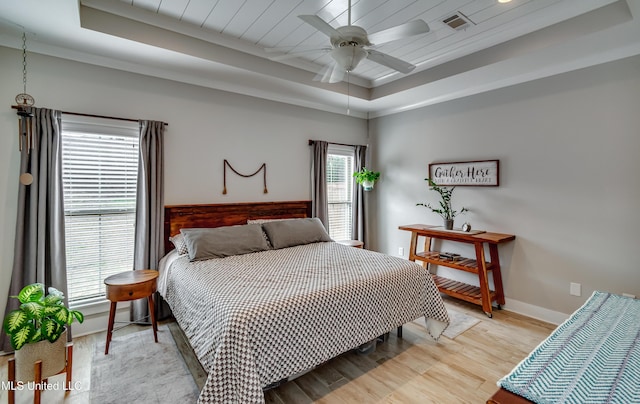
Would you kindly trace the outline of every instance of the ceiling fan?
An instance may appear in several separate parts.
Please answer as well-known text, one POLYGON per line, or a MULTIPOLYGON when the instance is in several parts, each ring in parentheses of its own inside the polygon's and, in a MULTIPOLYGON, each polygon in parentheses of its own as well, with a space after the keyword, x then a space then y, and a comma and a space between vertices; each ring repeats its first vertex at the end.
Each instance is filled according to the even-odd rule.
MULTIPOLYGON (((371 47, 429 32, 429 27, 425 21, 418 19, 390 28, 370 34, 363 28, 351 24, 351 0, 349 0, 348 9, 348 25, 335 28, 316 15, 298 15, 299 18, 330 38, 331 47, 306 49, 298 52, 293 52, 270 58, 274 60, 281 60, 296 57, 303 53, 322 51, 327 52, 334 59, 334 63, 324 68, 317 77, 323 82, 334 83, 342 81, 345 74, 354 70, 361 61, 365 58, 402 73, 406 74, 414 70, 416 66, 412 64, 387 54, 376 50, 371 47)), ((269 48, 265 50, 271 52, 278 51, 278 48, 269 48)))

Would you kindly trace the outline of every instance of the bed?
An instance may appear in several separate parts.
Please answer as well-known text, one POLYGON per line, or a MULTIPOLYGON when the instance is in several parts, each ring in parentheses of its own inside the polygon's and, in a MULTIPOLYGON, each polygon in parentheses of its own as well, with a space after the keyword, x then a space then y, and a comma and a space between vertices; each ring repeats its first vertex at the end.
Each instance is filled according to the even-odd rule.
POLYGON ((400 258, 339 244, 322 237, 314 242, 315 232, 304 230, 317 224, 317 219, 308 219, 310 208, 309 201, 296 202, 182 206, 167 207, 165 211, 165 227, 167 235, 183 234, 191 248, 186 252, 171 251, 160 264, 159 291, 169 304, 176 319, 208 376, 199 398, 200 403, 228 402, 249 403, 264 403, 264 388, 313 368, 342 353, 358 347, 406 323, 425 316, 425 328, 435 340, 450 322, 443 302, 429 274, 419 265, 400 258), (247 253, 226 255, 210 259, 201 259, 192 253, 205 250, 202 243, 194 244, 194 235, 214 234, 221 246, 233 238, 231 232, 242 233, 240 246, 230 243, 229 249, 239 248, 247 253), (283 219, 292 217, 300 220, 244 225, 249 220, 283 219), (261 236, 272 244, 271 248, 262 250, 256 231, 259 227, 261 236))
POLYGON ((486 402, 492 404, 553 403, 618 403, 623 404, 640 403, 640 300, 596 290, 589 299, 507 375, 498 381, 499 390, 486 402))

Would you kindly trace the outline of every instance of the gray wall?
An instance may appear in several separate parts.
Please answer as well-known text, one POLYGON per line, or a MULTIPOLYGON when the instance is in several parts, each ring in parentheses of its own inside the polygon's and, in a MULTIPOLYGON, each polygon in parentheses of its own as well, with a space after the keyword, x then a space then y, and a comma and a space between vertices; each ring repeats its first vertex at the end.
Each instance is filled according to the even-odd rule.
MULTIPOLYGON (((412 223, 441 224, 439 216, 422 207, 415 207, 416 202, 438 202, 437 193, 428 190, 425 180, 430 162, 500 159, 501 183, 498 188, 458 187, 453 195, 454 207, 467 206, 471 212, 457 219, 456 226, 468 221, 477 229, 516 234, 517 240, 500 248, 508 308, 557 322, 581 305, 594 289, 640 295, 640 272, 634 255, 638 244, 640 185, 640 58, 636 57, 416 110, 376 119, 369 122, 375 170, 382 171, 382 179, 369 197, 370 206, 377 215, 372 222, 372 247, 397 256, 399 247, 408 248, 409 233, 396 230, 399 225, 412 223), (582 283, 582 297, 569 296, 569 282, 582 283)), ((473 276, 442 268, 442 274, 471 283, 478 281, 473 276)), ((443 248, 473 255, 470 249, 447 243, 443 248)))

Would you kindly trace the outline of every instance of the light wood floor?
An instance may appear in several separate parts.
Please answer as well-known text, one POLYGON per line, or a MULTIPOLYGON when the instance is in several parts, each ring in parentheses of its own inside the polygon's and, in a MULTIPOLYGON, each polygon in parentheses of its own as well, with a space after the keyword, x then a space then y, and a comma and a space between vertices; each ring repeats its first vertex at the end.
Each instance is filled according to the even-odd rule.
MULTIPOLYGON (((404 339, 397 339, 394 331, 387 342, 378 345, 376 352, 369 355, 344 354, 293 381, 265 393, 266 403, 404 403, 483 403, 496 389, 496 381, 507 373, 550 333, 556 326, 505 311, 494 311, 493 319, 487 318, 477 306, 444 297, 447 307, 469 314, 482 321, 453 340, 443 336, 438 342, 433 341, 420 326, 410 323, 404 327, 404 339)), ((47 391, 43 393, 43 403, 89 403, 91 357, 96 340, 105 340, 105 332, 74 339, 73 380, 80 388, 65 395, 60 391, 47 391)), ((7 381, 7 356, 0 357, 0 380, 7 381)), ((17 403, 32 403, 32 392, 18 391, 17 403)), ((144 327, 130 326, 114 334, 114 338, 124 333, 137 331, 144 327)), ((7 392, 0 389, 0 403, 7 403, 7 392)), ((49 379, 50 384, 56 381, 64 382, 64 376, 56 376, 49 379)))

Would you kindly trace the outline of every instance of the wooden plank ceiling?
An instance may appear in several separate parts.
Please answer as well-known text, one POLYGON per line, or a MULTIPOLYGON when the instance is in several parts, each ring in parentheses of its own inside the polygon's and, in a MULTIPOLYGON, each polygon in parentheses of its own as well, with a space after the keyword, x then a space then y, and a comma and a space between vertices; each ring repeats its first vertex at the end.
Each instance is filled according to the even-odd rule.
MULTIPOLYGON (((375 48, 418 66, 417 71, 469 54, 487 47, 487 43, 497 44, 538 29, 548 21, 553 24, 552 13, 544 11, 559 3, 572 0, 515 0, 504 4, 494 0, 352 0, 352 24, 360 26, 370 33, 386 29, 416 19, 422 19, 428 23, 431 32, 403 40, 399 40, 375 48), (455 30, 442 21, 455 14, 462 15, 470 22, 464 29, 455 30)), ((327 37, 299 19, 298 15, 315 14, 333 26, 338 27, 348 24, 348 0, 120 0, 127 4, 190 24, 204 30, 241 40, 262 48, 285 47, 284 52, 296 52, 311 48, 320 48, 330 46, 327 37)), ((365 59, 353 72, 362 78, 374 81, 393 75, 395 71, 365 59)), ((324 51, 302 53, 299 57, 321 66, 331 63, 331 58, 324 51)))

